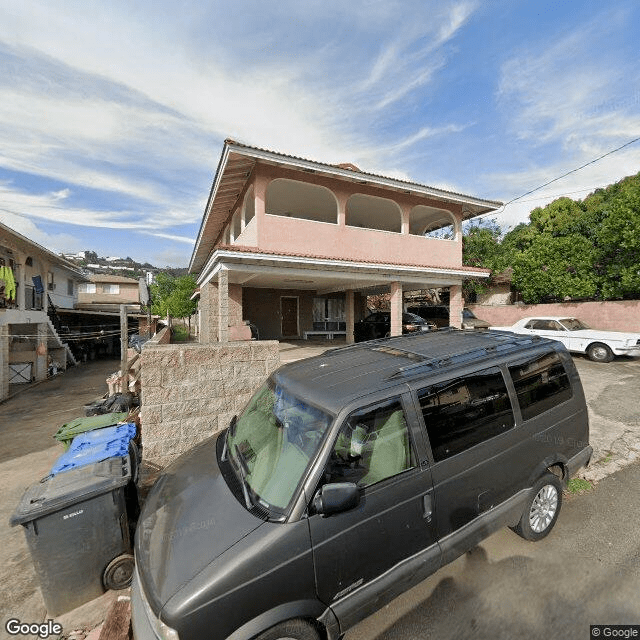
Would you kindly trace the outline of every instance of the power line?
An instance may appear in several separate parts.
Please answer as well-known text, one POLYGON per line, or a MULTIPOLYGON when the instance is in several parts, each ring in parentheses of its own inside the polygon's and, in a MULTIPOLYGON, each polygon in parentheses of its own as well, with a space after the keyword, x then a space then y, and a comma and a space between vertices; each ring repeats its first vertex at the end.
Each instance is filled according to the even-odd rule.
POLYGON ((584 164, 561 175, 535 188, 528 191, 517 197, 510 200, 501 207, 503 209, 510 204, 547 186, 562 179, 563 178, 599 161, 606 157, 615 153, 639 141, 640 137, 637 137, 624 144, 584 164))

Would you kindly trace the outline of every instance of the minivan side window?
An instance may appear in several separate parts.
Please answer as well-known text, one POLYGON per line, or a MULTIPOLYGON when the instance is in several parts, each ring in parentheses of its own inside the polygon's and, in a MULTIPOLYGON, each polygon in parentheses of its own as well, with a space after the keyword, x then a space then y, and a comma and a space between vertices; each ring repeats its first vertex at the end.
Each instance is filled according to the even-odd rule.
POLYGON ((354 482, 360 487, 368 486, 412 468, 416 465, 414 453, 401 403, 398 397, 377 405, 356 411, 350 415, 341 429, 333 449, 328 467, 329 482, 354 482))
POLYGON ((536 356, 524 363, 510 366, 509 370, 512 377, 521 411, 523 420, 528 420, 567 400, 572 397, 572 389, 568 375, 557 353, 551 352, 540 356, 536 356))
POLYGON ((515 423, 509 396, 501 371, 497 368, 492 368, 471 375, 442 382, 418 391, 418 396, 435 462, 446 459, 511 429, 515 423))

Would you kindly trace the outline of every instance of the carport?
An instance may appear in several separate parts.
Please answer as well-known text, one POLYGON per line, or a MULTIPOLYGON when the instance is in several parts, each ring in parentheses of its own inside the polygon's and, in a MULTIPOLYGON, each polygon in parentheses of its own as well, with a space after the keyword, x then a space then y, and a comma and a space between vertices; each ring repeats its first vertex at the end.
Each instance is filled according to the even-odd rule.
POLYGON ((461 292, 462 278, 486 277, 486 270, 468 267, 448 268, 343 259, 331 259, 295 253, 282 254, 234 245, 215 250, 206 269, 207 276, 200 282, 201 306, 206 305, 214 322, 207 329, 221 341, 243 339, 244 321, 250 321, 258 327, 261 339, 272 339, 344 336, 347 343, 353 342, 353 326, 366 312, 366 296, 390 292, 392 318, 391 335, 399 335, 402 331, 402 306, 403 292, 439 287, 450 287, 452 316, 461 312, 463 304, 461 292), (336 302, 326 306, 328 317, 319 315, 324 300, 336 302), (330 308, 339 309, 332 318, 330 308))

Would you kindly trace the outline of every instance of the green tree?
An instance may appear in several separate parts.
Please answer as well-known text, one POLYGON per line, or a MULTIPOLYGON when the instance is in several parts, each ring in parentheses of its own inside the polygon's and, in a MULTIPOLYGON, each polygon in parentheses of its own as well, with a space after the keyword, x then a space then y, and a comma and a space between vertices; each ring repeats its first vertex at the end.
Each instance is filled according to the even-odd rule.
POLYGON ((638 180, 627 184, 616 194, 616 198, 607 203, 607 210, 603 212, 601 223, 592 231, 596 248, 597 266, 601 281, 601 295, 605 299, 640 296, 640 185, 638 180))
POLYGON ((191 297, 198 284, 192 274, 174 277, 169 274, 161 272, 156 275, 155 282, 151 285, 152 313, 164 317, 168 315, 174 318, 188 318, 196 311, 197 303, 191 297))
POLYGON ((512 263, 513 270, 512 283, 520 292, 524 302, 530 304, 553 300, 563 300, 569 298, 586 298, 595 296, 598 289, 598 281, 593 269, 594 251, 592 243, 586 238, 575 234, 570 236, 553 236, 545 234, 538 234, 526 250, 514 256, 512 263))
MULTIPOLYGON (((501 229, 494 220, 488 220, 466 226, 463 235, 463 265, 490 269, 496 273, 502 270, 505 261, 500 241, 501 229)), ((483 293, 491 282, 491 278, 487 280, 468 279, 463 281, 463 296, 467 299, 471 299, 474 294, 483 293)))

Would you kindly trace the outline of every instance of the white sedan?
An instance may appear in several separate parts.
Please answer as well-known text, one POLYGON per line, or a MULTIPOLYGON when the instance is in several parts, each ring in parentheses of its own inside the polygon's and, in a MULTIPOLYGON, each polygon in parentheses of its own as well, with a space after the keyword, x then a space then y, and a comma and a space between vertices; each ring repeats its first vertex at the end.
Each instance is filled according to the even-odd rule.
POLYGON ((587 354, 590 359, 597 362, 610 362, 615 355, 621 355, 636 356, 640 355, 640 333, 620 332, 591 329, 579 320, 571 317, 553 316, 539 316, 523 318, 510 327, 490 327, 494 330, 507 331, 523 334, 539 335, 548 338, 557 340, 563 343, 569 351, 587 354))

